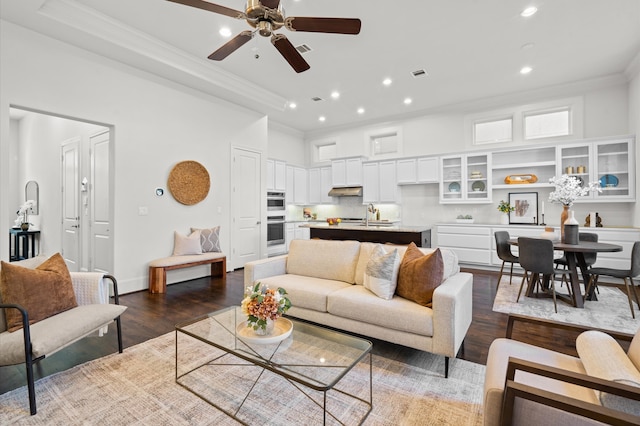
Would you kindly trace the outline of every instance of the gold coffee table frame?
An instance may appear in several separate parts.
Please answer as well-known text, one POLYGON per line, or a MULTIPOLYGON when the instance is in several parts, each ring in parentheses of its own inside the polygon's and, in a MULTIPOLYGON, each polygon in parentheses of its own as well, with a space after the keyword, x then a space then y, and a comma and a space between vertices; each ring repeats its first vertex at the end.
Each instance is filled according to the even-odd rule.
POLYGON ((279 342, 269 344, 249 343, 236 334, 236 327, 247 319, 239 307, 231 307, 199 317, 187 322, 176 325, 176 382, 218 409, 242 424, 248 424, 240 418, 242 410, 257 387, 266 370, 276 374, 287 381, 323 411, 323 425, 329 417, 340 424, 346 424, 327 408, 327 393, 331 391, 350 399, 363 413, 358 424, 362 424, 372 410, 372 343, 367 340, 289 318, 293 323, 293 331, 290 336, 279 342), (367 356, 369 364, 368 390, 367 395, 356 395, 335 387, 359 362, 366 362, 367 356), (239 389, 232 389, 236 383, 223 384, 215 380, 229 379, 225 372, 232 368, 243 372, 237 382, 239 389), (321 402, 314 399, 309 389, 322 392, 321 402))

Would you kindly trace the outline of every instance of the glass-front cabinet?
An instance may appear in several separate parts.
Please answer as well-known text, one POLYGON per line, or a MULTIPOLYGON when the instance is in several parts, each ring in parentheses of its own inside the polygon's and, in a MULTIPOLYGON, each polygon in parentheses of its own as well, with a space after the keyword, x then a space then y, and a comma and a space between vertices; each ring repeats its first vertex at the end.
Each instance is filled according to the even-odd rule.
POLYGON ((576 202, 611 201, 635 201, 635 193, 634 144, 632 138, 621 138, 612 140, 588 142, 577 144, 558 146, 558 167, 557 174, 566 174, 574 176, 584 183, 599 182, 602 192, 592 192, 576 202))
POLYGON ((490 158, 489 154, 482 153, 480 154, 471 154, 456 156, 445 156, 441 158, 440 202, 444 204, 449 203, 486 203, 491 202, 491 187, 490 189, 491 175, 490 158))

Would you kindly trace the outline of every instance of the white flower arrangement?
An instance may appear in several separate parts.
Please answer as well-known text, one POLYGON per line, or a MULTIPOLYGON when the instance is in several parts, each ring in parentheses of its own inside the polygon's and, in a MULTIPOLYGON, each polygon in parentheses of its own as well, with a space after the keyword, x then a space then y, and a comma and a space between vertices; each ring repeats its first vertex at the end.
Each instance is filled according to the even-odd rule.
POLYGON ((549 201, 552 203, 558 203, 567 206, 572 206, 575 200, 580 197, 587 195, 592 191, 596 191, 601 192, 600 183, 596 181, 588 183, 588 185, 582 186, 582 182, 574 176, 564 174, 559 177, 550 178, 549 182, 555 186, 555 190, 549 194, 549 201))
POLYGON ((18 211, 17 212, 18 217, 16 218, 15 223, 18 227, 19 226, 23 223, 28 223, 28 214, 29 212, 35 204, 34 200, 27 200, 24 204, 20 206, 18 211))

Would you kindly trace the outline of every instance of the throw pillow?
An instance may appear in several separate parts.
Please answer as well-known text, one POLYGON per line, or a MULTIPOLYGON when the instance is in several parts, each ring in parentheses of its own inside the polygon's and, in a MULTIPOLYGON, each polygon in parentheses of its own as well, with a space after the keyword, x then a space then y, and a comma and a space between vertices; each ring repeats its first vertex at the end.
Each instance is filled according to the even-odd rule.
POLYGON ((432 307, 433 291, 443 282, 444 266, 442 255, 439 248, 431 253, 426 255, 412 242, 407 249, 400 265, 396 294, 406 299, 411 300, 423 306, 432 307))
POLYGON ((219 239, 220 226, 216 226, 218 227, 202 229, 196 228, 191 228, 191 232, 200 231, 200 240, 202 251, 203 253, 208 252, 221 252, 221 249, 219 239))
MULTIPOLYGON (((77 303, 70 274, 64 260, 58 252, 33 270, 1 261, 0 280, 0 292, 3 298, 3 303, 18 304, 27 310, 29 317, 29 323, 32 324, 59 313, 76 307, 77 303)), ((7 327, 8 331, 12 332, 22 328, 22 316, 18 310, 14 309, 5 310, 7 327)))
POLYGON ((173 255, 176 256, 181 255, 185 255, 202 254, 202 249, 200 241, 200 231, 194 231, 188 236, 183 235, 176 231, 175 230, 174 241, 174 248, 173 255))
POLYGON ((392 299, 396 288, 399 265, 400 265, 397 249, 387 253, 381 245, 377 245, 373 250, 367 264, 364 276, 364 287, 368 289, 381 298, 387 300, 392 299))

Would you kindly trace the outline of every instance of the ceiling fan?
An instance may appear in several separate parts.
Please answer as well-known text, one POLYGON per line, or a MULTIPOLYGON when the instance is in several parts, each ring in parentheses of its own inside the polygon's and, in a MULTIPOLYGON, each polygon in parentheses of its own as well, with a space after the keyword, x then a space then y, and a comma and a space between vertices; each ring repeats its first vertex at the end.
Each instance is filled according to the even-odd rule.
POLYGON ((301 17, 285 17, 280 0, 247 0, 245 11, 243 12, 202 0, 167 0, 177 3, 205 10, 239 19, 243 19, 256 30, 250 31, 243 31, 210 55, 209 59, 218 61, 222 60, 253 38, 255 31, 265 37, 271 37, 271 42, 297 73, 308 70, 310 66, 285 35, 274 33, 283 26, 292 31, 330 33, 358 35, 361 27, 361 19, 343 18, 301 17))

